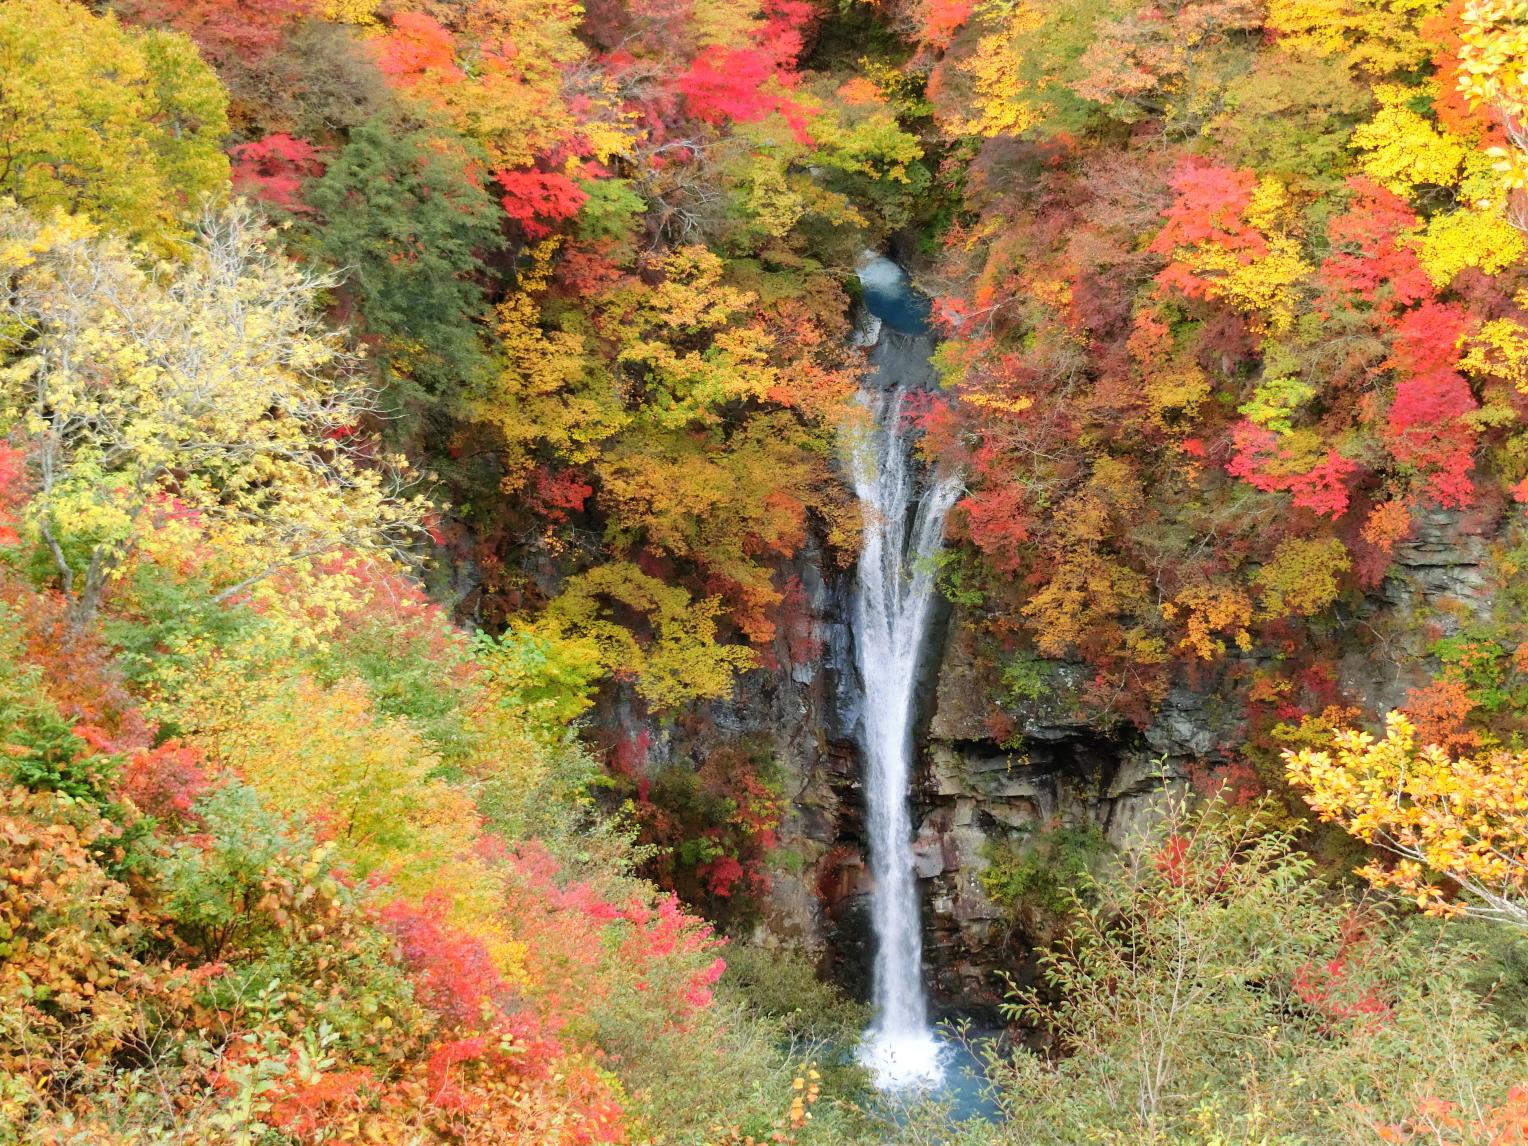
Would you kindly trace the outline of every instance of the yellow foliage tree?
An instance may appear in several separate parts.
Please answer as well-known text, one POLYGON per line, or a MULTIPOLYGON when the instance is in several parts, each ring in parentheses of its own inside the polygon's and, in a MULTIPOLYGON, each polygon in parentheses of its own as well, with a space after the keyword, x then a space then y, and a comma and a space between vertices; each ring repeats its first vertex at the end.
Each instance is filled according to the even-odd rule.
POLYGON ((506 492, 519 488, 539 446, 546 446, 571 464, 585 464, 599 456, 600 445, 632 422, 621 400, 619 391, 595 359, 586 334, 547 323, 541 309, 558 243, 554 238, 532 248, 516 289, 498 307, 499 369, 472 398, 470 408, 476 419, 494 428, 500 436, 504 457, 506 492))
POLYGON ((230 768, 257 787, 274 808, 315 817, 342 847, 361 875, 380 870, 397 877, 400 867, 449 861, 471 843, 477 822, 469 790, 431 778, 439 760, 408 721, 374 714, 366 687, 353 679, 325 688, 307 676, 277 677, 243 688, 225 679, 222 700, 205 694, 184 715, 193 740, 215 764, 230 768))
POLYGON ((1474 105, 1494 108, 1508 134, 1509 146, 1489 149, 1510 188, 1520 190, 1528 186, 1528 76, 1523 65, 1528 56, 1528 4, 1520 0, 1470 0, 1464 6, 1460 20, 1459 89, 1474 105))
POLYGON ((1320 818, 1337 824, 1395 861, 1370 863, 1357 870, 1372 885, 1404 894, 1430 915, 1466 915, 1528 928, 1528 751, 1501 749, 1475 757, 1453 757, 1435 745, 1418 746, 1414 725, 1399 712, 1388 715, 1383 740, 1363 731, 1339 730, 1333 735, 1330 749, 1308 748, 1284 754, 1288 776, 1320 818), (1456 900, 1444 885, 1452 883, 1468 898, 1456 900))
POLYGON ((1260 618, 1275 618, 1292 614, 1310 617, 1336 600, 1340 589, 1339 578, 1350 566, 1351 559, 1342 541, 1336 538, 1290 538, 1280 543, 1269 562, 1257 572, 1256 581, 1262 596, 1260 618))
POLYGON ((715 423, 727 402, 763 397, 778 381, 768 360, 773 340, 760 326, 739 321, 759 300, 752 294, 724 282, 725 265, 717 255, 701 246, 687 246, 665 257, 662 281, 653 287, 636 281, 609 299, 605 329, 613 321, 623 343, 617 359, 625 368, 625 387, 642 393, 641 416, 668 428, 715 423))
POLYGON ((315 300, 326 281, 305 275, 268 248, 266 234, 242 207, 204 219, 198 242, 182 265, 150 273, 122 240, 98 237, 90 223, 67 215, 43 222, 12 205, 0 204, 0 272, 12 285, 0 304, 0 423, 28 453, 39 486, 28 507, 27 528, 49 553, 79 621, 93 616, 107 587, 158 523, 179 521, 197 534, 216 557, 207 569, 221 599, 231 597, 284 568, 301 567, 342 549, 358 554, 399 553, 418 531, 426 506, 400 488, 401 461, 390 470, 367 464, 364 442, 352 436, 369 407, 367 390, 349 373, 337 336, 323 327, 315 300))
MULTIPOLYGON (((584 145, 602 162, 629 151, 638 134, 629 115, 621 111, 616 82, 588 64, 588 49, 577 36, 584 9, 568 0, 476 0, 466 3, 425 0, 412 7, 438 23, 452 39, 456 58, 451 68, 434 67, 406 75, 403 85, 409 97, 450 116, 464 133, 481 144, 495 167, 517 168, 532 164, 537 157, 573 143, 584 145), (574 112, 576 102, 584 105, 581 115, 574 112)), ((337 0, 364 13, 355 0, 337 0)))
POLYGON ((1245 591, 1235 586, 1205 584, 1187 588, 1178 594, 1172 602, 1162 606, 1163 618, 1172 621, 1182 617, 1185 633, 1178 646, 1180 650, 1191 652, 1200 659, 1213 660, 1227 652, 1224 636, 1230 636, 1237 648, 1245 652, 1253 646, 1248 628, 1253 618, 1252 604, 1245 591))
POLYGON ((970 104, 973 113, 949 127, 955 133, 987 136, 1020 135, 1035 125, 1044 117, 1040 102, 1044 95, 1034 90, 1024 77, 1022 63, 1026 42, 1043 28, 1045 21, 1042 7, 1022 1, 1013 5, 979 41, 975 51, 960 67, 969 75, 973 90, 970 104))
MULTIPOLYGON (((1477 378, 1496 379, 1509 383, 1518 393, 1528 393, 1528 328, 1515 319, 1503 318, 1486 321, 1476 330, 1466 335, 1461 344, 1462 356, 1459 362, 1459 368, 1477 378)), ((1520 293, 1515 301, 1521 306, 1528 302, 1528 294, 1520 293)))
POLYGON ((685 588, 666 584, 628 563, 613 563, 594 568, 571 579, 537 624, 538 630, 555 639, 587 640, 597 646, 605 672, 633 679, 638 692, 656 708, 672 708, 698 698, 721 698, 731 694, 734 672, 755 666, 755 654, 745 646, 718 644, 715 637, 720 604, 714 597, 693 602, 685 588))
POLYGON ((204 198, 223 195, 230 170, 220 145, 228 129, 225 92, 188 38, 176 33, 122 28, 112 14, 97 16, 86 6, 61 0, 5 0, 0 5, 0 191, 30 208, 82 211, 113 228, 163 243, 182 230, 185 212, 199 210, 204 198))
POLYGON ((725 451, 710 449, 702 437, 681 431, 645 434, 642 438, 616 444, 597 465, 604 505, 615 511, 607 535, 620 545, 644 540, 672 555, 690 560, 729 582, 744 608, 739 620, 755 639, 766 639, 773 629, 760 611, 780 600, 772 584, 772 570, 758 559, 793 554, 806 539, 807 507, 816 500, 816 491, 832 482, 826 458, 812 453, 812 434, 786 413, 761 412, 729 440, 725 451))
POLYGON ((1451 187, 1458 181, 1471 149, 1465 142, 1440 129, 1414 109, 1410 104, 1420 96, 1430 105, 1435 92, 1428 88, 1420 90, 1389 83, 1376 85, 1374 94, 1381 107, 1374 118, 1354 131, 1351 143, 1361 154, 1360 167, 1369 177, 1398 194, 1407 194, 1419 185, 1430 184, 1451 187))
MULTIPOLYGON (((238 659, 214 654, 196 656, 196 672, 183 681, 169 709, 182 736, 219 769, 229 769, 258 790, 267 806, 312 822, 352 869, 416 900, 440 892, 450 904, 452 917, 483 938, 500 969, 513 976, 523 975, 523 949, 502 914, 503 881, 474 851, 482 825, 474 784, 450 783, 435 775, 440 760, 411 721, 378 713, 364 683, 343 679, 328 688, 288 663, 276 662, 255 670, 238 659)), ((547 745, 505 735, 481 737, 482 751, 535 754, 544 769, 547 745)), ((505 767, 502 759, 476 761, 473 778, 481 785, 488 767, 505 767)), ((517 768, 509 777, 544 793, 536 778, 517 768)))
POLYGON ((1528 241, 1501 212, 1488 204, 1484 207, 1472 206, 1434 216, 1415 242, 1418 260, 1434 284, 1441 288, 1448 286, 1459 272, 1472 267, 1489 274, 1496 274, 1517 262, 1528 252, 1528 241))
POLYGON ((1422 35, 1422 22, 1443 8, 1443 0, 1270 0, 1267 9, 1267 26, 1279 34, 1279 47, 1288 52, 1319 57, 1336 57, 1374 76, 1418 69, 1429 60, 1435 47, 1422 35))

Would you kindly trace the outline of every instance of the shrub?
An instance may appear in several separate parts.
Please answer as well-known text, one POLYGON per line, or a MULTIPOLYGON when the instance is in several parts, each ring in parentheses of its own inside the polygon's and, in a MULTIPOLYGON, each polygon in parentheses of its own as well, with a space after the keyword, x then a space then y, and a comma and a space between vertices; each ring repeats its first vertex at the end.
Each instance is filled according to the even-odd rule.
POLYGON ((1092 904, 1078 898, 1071 909, 1067 942, 1043 956, 1042 988, 1015 991, 1006 1009, 1011 1018, 1052 1032, 1059 1057, 1047 1060, 1027 1051, 994 1068, 1011 1141, 1046 1143, 1198 1141, 1205 1125, 1231 1141, 1361 1141, 1428 1101, 1500 1101, 1528 1068, 1528 1056, 1468 985, 1477 955, 1460 934, 1388 917, 1327 888, 1314 874, 1312 862, 1266 816, 1213 803, 1197 814, 1179 810, 1168 816, 1152 843, 1097 880, 1092 904))
POLYGON ((1101 830, 1091 823, 1077 827, 1051 826, 1026 838, 989 841, 983 854, 987 864, 979 877, 983 889, 1013 922, 1025 925, 1033 935, 1042 938, 1051 935, 1070 910, 1077 894, 1087 894, 1087 877, 1111 850, 1101 830))

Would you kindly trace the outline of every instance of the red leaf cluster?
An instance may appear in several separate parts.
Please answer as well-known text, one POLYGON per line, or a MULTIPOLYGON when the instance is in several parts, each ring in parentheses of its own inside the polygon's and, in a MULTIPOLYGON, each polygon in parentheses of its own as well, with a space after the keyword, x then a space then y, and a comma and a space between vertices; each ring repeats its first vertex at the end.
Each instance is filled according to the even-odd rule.
POLYGON ((588 194, 566 175, 532 170, 495 172, 495 179, 505 191, 501 203, 506 213, 528 239, 540 239, 550 235, 557 225, 575 216, 588 198, 588 194))
POLYGON ((1392 192, 1362 177, 1347 180, 1354 197, 1345 213, 1335 216, 1327 226, 1332 251, 1319 268, 1317 279, 1330 294, 1352 293, 1369 302, 1375 302, 1382 289, 1387 287, 1386 302, 1393 307, 1408 306, 1432 297, 1433 289, 1412 248, 1401 244, 1399 239, 1422 226, 1419 216, 1401 199, 1392 192))
POLYGON ((1250 422, 1241 422, 1233 430, 1236 453, 1225 468, 1231 475, 1242 479, 1263 492, 1289 492, 1292 496, 1294 505, 1334 519, 1341 517, 1347 511, 1349 500, 1349 482, 1358 471, 1358 465, 1331 448, 1316 466, 1301 470, 1292 465, 1293 460, 1276 433, 1250 422))
POLYGON ((309 141, 280 132, 259 140, 237 145, 229 151, 232 159, 231 176, 234 189, 238 192, 252 194, 284 210, 300 214, 312 211, 299 197, 305 182, 323 175, 325 165, 321 158, 323 150, 309 141))

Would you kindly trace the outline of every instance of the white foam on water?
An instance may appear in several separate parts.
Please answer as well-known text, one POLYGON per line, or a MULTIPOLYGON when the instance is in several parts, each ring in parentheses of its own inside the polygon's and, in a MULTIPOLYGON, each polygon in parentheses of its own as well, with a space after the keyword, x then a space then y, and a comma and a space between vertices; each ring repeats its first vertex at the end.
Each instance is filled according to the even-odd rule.
POLYGON ((871 1072, 874 1084, 878 1089, 891 1091, 933 1089, 941 1087, 945 1080, 948 1049, 929 1031, 900 1035, 881 1034, 873 1026, 862 1041, 858 1057, 861 1065, 871 1072))
POLYGON ((863 287, 868 290, 891 292, 906 289, 908 277, 904 269, 891 259, 872 251, 866 251, 861 256, 856 268, 858 277, 863 287))

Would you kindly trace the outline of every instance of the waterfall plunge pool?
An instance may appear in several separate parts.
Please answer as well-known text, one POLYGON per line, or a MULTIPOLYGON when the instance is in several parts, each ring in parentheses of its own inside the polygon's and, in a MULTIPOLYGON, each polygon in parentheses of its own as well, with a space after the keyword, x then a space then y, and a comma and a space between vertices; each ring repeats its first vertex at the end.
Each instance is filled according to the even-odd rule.
POLYGON ((873 252, 867 252, 860 260, 857 271, 862 290, 865 308, 876 321, 899 333, 922 336, 929 334, 932 304, 928 297, 912 287, 906 271, 890 258, 873 252))
POLYGON ((877 1098, 869 1107, 891 1130, 912 1121, 927 1128, 931 1124, 953 1128, 956 1124, 968 1122, 999 1123, 1004 1119, 986 1074, 987 1058, 1006 1042, 998 1032, 959 1031, 965 1024, 936 1028, 932 1035, 940 1073, 938 1081, 923 1085, 912 1084, 890 1089, 878 1089, 877 1098))

